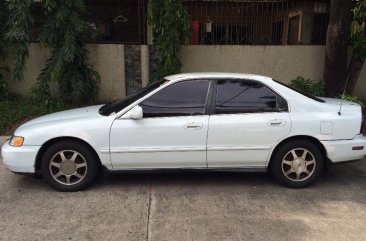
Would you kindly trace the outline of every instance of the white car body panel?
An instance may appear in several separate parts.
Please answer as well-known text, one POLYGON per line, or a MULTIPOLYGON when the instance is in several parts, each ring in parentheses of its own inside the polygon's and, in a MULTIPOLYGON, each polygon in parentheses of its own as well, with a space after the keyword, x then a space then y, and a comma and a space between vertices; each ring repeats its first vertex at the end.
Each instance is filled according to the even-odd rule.
POLYGON ((114 168, 121 169, 148 168, 200 168, 207 167, 206 156, 206 144, 208 125, 208 116, 187 116, 183 117, 175 117, 147 118, 140 120, 115 119, 111 129, 110 146, 111 159, 114 168), (192 125, 193 129, 187 126, 192 125))
POLYGON ((1 155, 6 166, 12 171, 31 173, 35 172, 35 164, 37 155, 42 145, 56 138, 68 137, 80 139, 92 147, 98 155, 102 165, 111 170, 169 168, 224 168, 267 167, 274 148, 281 142, 288 138, 298 136, 306 136, 315 138, 321 142, 325 148, 327 157, 333 162, 339 162, 360 159, 366 155, 366 149, 353 151, 352 146, 366 146, 366 137, 359 134, 361 123, 361 106, 347 101, 343 101, 341 115, 338 114, 340 107, 340 100, 326 99, 326 103, 317 102, 298 93, 266 77, 254 75, 226 73, 193 73, 170 76, 166 78, 170 81, 116 113, 106 116, 98 114, 99 106, 95 106, 66 111, 48 115, 35 119, 24 124, 15 131, 14 136, 24 136, 24 143, 22 147, 11 147, 8 142, 3 145, 1 155), (288 102, 289 112, 284 112, 252 114, 234 114, 222 116, 218 115, 203 116, 176 117, 135 120, 122 119, 123 115, 142 101, 167 86, 179 81, 199 78, 208 79, 228 78, 239 79, 250 79, 263 83, 280 95, 288 102), (187 123, 202 123, 202 128, 195 130, 188 130, 184 128, 187 123), (284 120, 285 124, 271 128, 267 122, 278 119, 284 120))
MULTIPOLYGON (((38 147, 37 152, 44 143, 55 138, 66 137, 76 138, 82 140, 91 146, 92 146, 98 155, 102 164, 108 168, 112 168, 109 153, 104 153, 100 150, 109 149, 109 130, 112 123, 116 117, 115 115, 109 116, 103 116, 98 114, 98 111, 101 106, 90 106, 92 107, 81 108, 50 114, 30 121, 22 125, 15 131, 14 135, 24 136, 24 143, 22 147, 10 147, 8 143, 3 144, 8 148, 3 148, 2 153, 5 163, 7 159, 12 159, 13 155, 18 154, 15 159, 20 160, 25 159, 20 151, 30 146, 38 147)), ((35 164, 35 158, 27 161, 29 166, 34 168, 35 164)), ((22 172, 21 169, 15 172, 22 172)), ((34 153, 34 158, 38 153, 34 153)))
POLYGON ((35 160, 36 160, 36 156, 41 146, 22 146, 22 148, 15 148, 11 146, 10 146, 7 141, 3 146, 1 152, 5 166, 10 170, 14 172, 27 173, 35 173, 34 159, 35 160))
POLYGON ((251 167, 256 168, 261 167, 265 167, 270 153, 275 143, 289 135, 291 126, 290 116, 288 112, 280 112, 278 113, 258 113, 236 114, 229 114, 213 115, 210 117, 207 147, 207 157, 208 167, 251 167))
POLYGON ((358 160, 362 159, 365 155, 365 150, 357 150, 349 151, 355 146, 363 146, 365 145, 366 137, 363 135, 358 135, 352 140, 344 140, 326 141, 322 141, 322 143, 327 151, 327 155, 330 160, 334 163, 347 161, 358 160))

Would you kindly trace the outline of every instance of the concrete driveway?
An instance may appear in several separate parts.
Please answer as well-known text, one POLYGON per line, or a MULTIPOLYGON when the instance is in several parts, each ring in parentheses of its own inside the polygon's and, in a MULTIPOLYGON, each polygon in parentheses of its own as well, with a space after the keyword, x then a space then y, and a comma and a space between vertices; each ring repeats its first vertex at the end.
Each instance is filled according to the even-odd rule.
POLYGON ((57 192, 48 187, 44 180, 13 174, 0 163, 0 240, 8 240, 164 240, 293 240, 366 240, 366 160, 359 162, 335 167, 323 175, 322 179, 310 188, 294 190, 282 187, 275 183, 268 174, 246 173, 185 173, 155 174, 111 174, 101 178, 96 185, 86 191, 74 193, 63 193, 57 192))

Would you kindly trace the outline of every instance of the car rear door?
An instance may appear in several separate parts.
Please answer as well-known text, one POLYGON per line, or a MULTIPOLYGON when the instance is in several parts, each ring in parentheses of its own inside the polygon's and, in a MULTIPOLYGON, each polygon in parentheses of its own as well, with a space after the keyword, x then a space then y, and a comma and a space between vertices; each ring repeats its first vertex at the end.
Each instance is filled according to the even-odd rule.
POLYGON ((207 148, 207 155, 208 167, 243 167, 258 168, 265 167, 271 150, 276 143, 290 132, 291 121, 286 101, 280 96, 263 84, 259 82, 251 80, 225 79, 216 80, 216 85, 214 89, 213 108, 210 114, 207 148))
POLYGON ((140 168, 144 169, 163 168, 198 168, 207 167, 206 154, 206 145, 208 125, 208 112, 207 105, 211 81, 207 80, 190 80, 171 84, 143 101, 139 104, 143 110, 143 119, 139 120, 123 119, 116 119, 111 127, 110 142, 110 151, 113 168, 118 169, 135 169, 140 168))

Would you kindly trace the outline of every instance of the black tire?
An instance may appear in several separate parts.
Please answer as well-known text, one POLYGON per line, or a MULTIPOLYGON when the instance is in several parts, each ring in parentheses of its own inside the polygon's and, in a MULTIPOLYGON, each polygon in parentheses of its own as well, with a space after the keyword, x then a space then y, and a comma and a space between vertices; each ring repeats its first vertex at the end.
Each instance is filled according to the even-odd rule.
POLYGON ((287 187, 296 188, 302 188, 308 186, 318 179, 323 171, 324 163, 324 159, 323 155, 321 151, 316 145, 311 142, 304 140, 295 140, 284 144, 277 150, 271 162, 270 169, 273 176, 278 182, 287 187))
POLYGON ((41 171, 42 175, 49 185, 56 190, 70 192, 83 190, 90 186, 94 182, 100 171, 100 164, 98 159, 95 154, 91 151, 89 147, 76 141, 67 140, 55 143, 48 148, 43 155, 41 161, 41 171))

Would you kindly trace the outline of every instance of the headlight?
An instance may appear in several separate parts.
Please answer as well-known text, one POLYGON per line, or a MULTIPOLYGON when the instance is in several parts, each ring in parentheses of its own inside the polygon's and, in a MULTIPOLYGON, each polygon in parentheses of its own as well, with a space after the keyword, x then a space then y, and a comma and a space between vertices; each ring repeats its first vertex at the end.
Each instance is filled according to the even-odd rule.
POLYGON ((23 137, 17 136, 13 136, 10 140, 10 146, 17 147, 19 147, 23 145, 24 139, 23 137))

